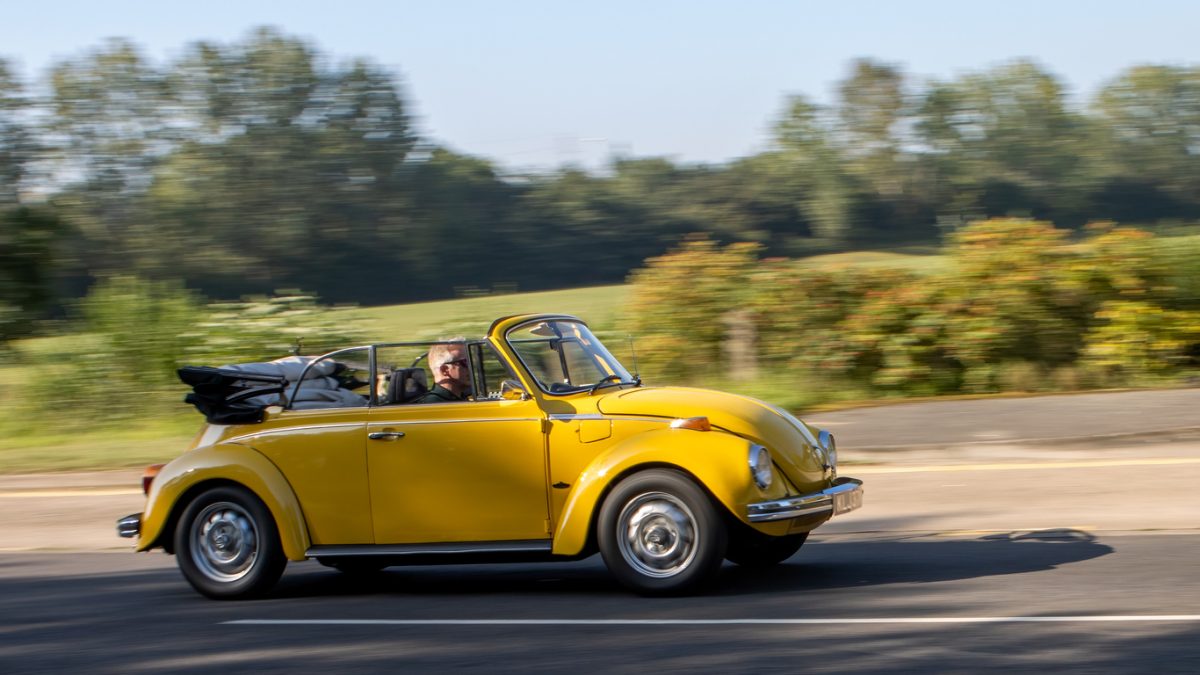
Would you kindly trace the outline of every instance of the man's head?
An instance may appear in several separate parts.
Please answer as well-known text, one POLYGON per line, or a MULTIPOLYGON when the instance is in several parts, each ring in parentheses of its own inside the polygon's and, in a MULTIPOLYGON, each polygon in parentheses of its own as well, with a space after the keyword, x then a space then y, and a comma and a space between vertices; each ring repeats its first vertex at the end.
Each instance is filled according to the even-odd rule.
POLYGON ((465 338, 459 337, 450 338, 432 346, 428 354, 428 362, 433 375, 434 382, 439 385, 459 396, 469 389, 469 378, 468 363, 465 345, 465 338))

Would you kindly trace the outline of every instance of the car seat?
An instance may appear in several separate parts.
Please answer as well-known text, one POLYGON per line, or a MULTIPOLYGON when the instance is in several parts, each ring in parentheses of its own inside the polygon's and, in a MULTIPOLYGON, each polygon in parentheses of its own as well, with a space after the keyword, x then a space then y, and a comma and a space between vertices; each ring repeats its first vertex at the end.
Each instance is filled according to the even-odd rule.
POLYGON ((388 382, 386 404, 398 404, 411 402, 419 398, 427 392, 426 373, 424 369, 419 367, 412 368, 398 368, 392 370, 388 382))

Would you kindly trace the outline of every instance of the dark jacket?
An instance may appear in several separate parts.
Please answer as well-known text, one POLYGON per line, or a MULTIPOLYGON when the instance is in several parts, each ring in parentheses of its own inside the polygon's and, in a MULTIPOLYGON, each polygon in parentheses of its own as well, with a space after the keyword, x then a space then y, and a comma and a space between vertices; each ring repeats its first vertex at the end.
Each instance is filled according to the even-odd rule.
POLYGON ((414 401, 414 403, 433 403, 463 401, 467 400, 465 396, 457 396, 447 389, 439 385, 435 385, 434 387, 419 398, 414 401))

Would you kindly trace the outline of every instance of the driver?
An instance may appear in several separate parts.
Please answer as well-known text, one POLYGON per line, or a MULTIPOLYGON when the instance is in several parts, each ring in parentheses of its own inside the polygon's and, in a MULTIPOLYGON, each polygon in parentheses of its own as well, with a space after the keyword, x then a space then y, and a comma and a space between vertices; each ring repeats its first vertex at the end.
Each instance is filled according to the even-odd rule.
POLYGON ((428 353, 428 362, 436 385, 414 403, 435 403, 467 400, 467 396, 470 392, 468 361, 465 348, 465 338, 456 337, 432 346, 428 353))

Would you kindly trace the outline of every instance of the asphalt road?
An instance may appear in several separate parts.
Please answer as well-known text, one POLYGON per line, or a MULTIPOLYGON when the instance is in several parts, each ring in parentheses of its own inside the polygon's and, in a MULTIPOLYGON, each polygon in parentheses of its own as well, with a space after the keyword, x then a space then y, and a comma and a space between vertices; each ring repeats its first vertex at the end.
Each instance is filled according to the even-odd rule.
POLYGON ((1196 615, 1198 534, 1094 536, 1078 531, 937 537, 816 538, 791 561, 764 574, 726 567, 711 595, 655 600, 633 597, 615 585, 597 560, 561 565, 491 567, 395 568, 368 580, 355 580, 309 562, 291 567, 273 598, 249 602, 213 602, 193 594, 164 555, 144 558, 114 554, 9 554, 0 557, 0 669, 7 673, 60 672, 134 673, 153 672, 760 672, 1009 672, 1194 673, 1200 670, 1200 615, 1196 615))
POLYGON ((613 581, 597 558, 572 564, 394 568, 374 577, 356 579, 311 563, 292 564, 275 593, 262 601, 212 602, 193 593, 165 554, 36 552, 0 554, 0 672, 339 672, 677 672, 1131 672, 1200 672, 1200 531, 1194 518, 1200 511, 1200 455, 1188 444, 1157 445, 1151 453, 1115 450, 1085 459, 1030 462, 1019 458, 980 464, 902 464, 857 467, 868 485, 865 507, 826 526, 790 561, 763 574, 727 566, 707 596, 647 600, 627 593, 613 581))
MULTIPOLYGON (((1200 387, 1184 389, 945 401, 913 402, 806 415, 805 421, 828 429, 837 436, 839 445, 851 453, 881 449, 928 448, 946 446, 1029 444, 1043 445, 1084 440, 1083 448, 1094 447, 1096 441, 1116 436, 1125 443, 1138 436, 1160 437, 1185 431, 1200 432, 1200 387)), ((1188 436, 1200 438, 1199 432, 1188 436)))

